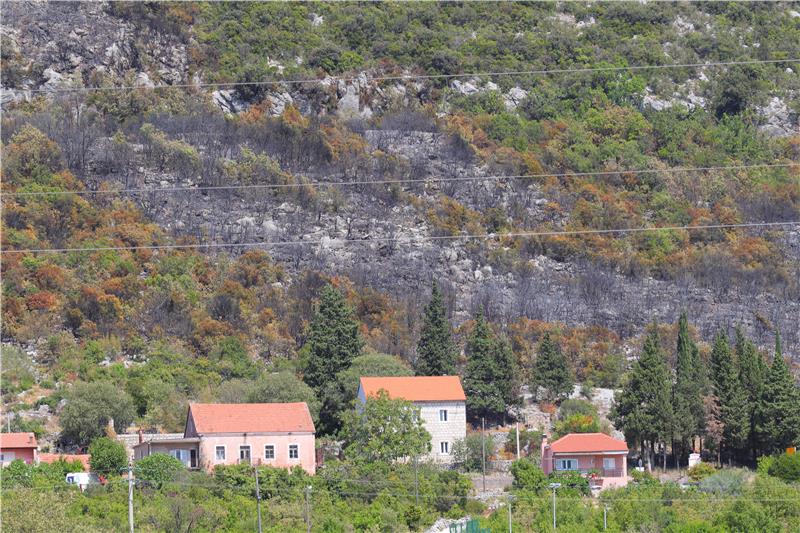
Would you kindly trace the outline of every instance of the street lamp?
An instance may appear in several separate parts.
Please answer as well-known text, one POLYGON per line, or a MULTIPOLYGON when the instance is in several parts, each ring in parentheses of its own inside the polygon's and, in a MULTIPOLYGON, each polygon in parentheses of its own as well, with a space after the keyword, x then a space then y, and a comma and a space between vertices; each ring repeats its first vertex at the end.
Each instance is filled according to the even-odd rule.
POLYGON ((556 489, 561 487, 561 483, 550 483, 549 486, 553 491, 553 529, 556 529, 557 525, 556 524, 556 489))

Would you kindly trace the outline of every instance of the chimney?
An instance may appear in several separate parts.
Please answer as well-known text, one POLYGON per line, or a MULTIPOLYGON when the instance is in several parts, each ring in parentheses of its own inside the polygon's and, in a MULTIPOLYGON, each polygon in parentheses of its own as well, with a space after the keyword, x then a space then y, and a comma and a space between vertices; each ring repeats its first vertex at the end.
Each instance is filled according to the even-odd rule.
POLYGON ((138 430, 138 440, 139 444, 143 443, 143 431, 140 427, 138 430))
POLYGON ((28 440, 29 444, 32 444, 34 440, 34 434, 32 433, 28 433, 28 440))

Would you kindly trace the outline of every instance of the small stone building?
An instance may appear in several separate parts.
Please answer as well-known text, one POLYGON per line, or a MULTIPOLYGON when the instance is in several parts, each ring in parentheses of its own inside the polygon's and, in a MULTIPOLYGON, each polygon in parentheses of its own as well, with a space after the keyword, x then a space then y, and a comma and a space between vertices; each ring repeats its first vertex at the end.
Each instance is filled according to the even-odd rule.
POLYGON ((452 453, 454 443, 466 437, 466 397, 458 376, 416 376, 414 377, 361 377, 357 396, 362 403, 372 396, 376 396, 380 390, 385 390, 390 398, 407 400, 419 407, 423 424, 432 437, 429 459, 441 463, 451 463, 453 459, 452 453))

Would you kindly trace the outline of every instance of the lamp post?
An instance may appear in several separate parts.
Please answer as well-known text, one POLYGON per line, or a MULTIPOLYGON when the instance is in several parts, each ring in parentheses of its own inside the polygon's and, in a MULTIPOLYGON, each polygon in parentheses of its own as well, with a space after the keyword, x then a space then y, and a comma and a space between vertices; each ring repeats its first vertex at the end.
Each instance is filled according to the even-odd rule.
POLYGON ((556 489, 561 487, 561 483, 550 483, 549 486, 553 491, 553 527, 554 531, 557 527, 556 518, 556 489))

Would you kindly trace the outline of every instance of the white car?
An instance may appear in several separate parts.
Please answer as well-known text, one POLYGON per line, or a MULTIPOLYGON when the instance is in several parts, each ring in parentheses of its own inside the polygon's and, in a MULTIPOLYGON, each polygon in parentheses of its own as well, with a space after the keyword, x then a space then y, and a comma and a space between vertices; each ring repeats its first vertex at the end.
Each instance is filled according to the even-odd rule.
POLYGON ((68 484, 78 485, 82 492, 85 490, 87 486, 95 484, 100 484, 100 481, 97 475, 93 473, 81 472, 70 473, 65 476, 65 482, 68 484))

